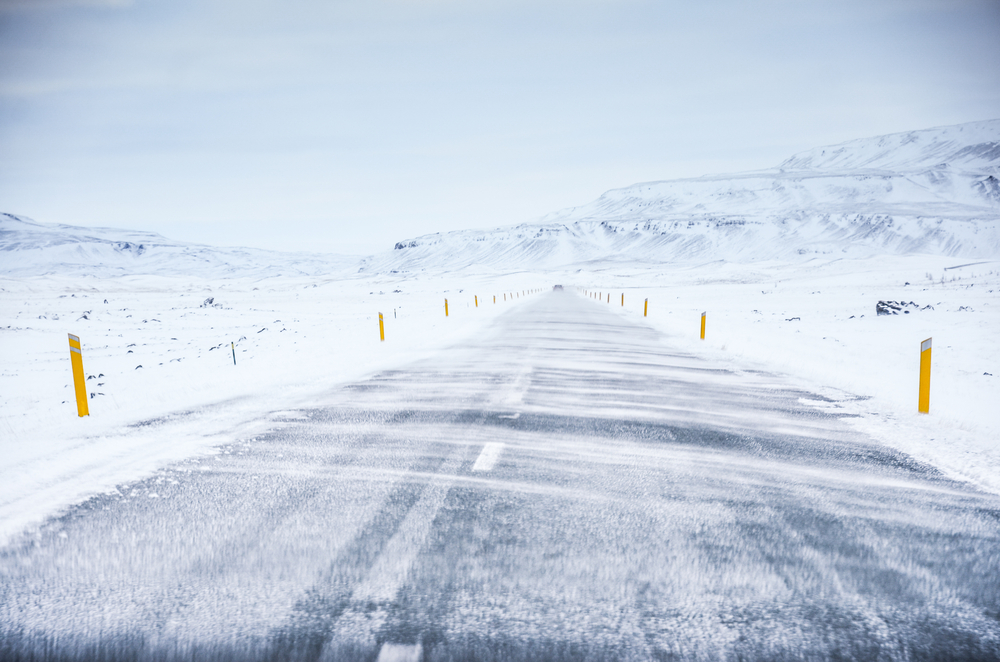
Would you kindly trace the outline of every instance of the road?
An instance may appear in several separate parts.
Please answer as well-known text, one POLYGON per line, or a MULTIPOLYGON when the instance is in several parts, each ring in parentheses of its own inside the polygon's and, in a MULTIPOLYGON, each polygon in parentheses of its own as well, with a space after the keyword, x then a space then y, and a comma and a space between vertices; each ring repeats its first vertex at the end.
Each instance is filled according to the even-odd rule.
POLYGON ((1000 659, 1000 497, 980 492, 852 431, 834 402, 787 386, 772 375, 729 369, 671 349, 669 338, 596 302, 567 291, 541 293, 501 316, 486 334, 432 358, 338 390, 322 408, 276 413, 272 432, 223 447, 218 455, 172 466, 156 476, 82 504, 0 554, 0 659, 203 660, 553 660, 1000 659))

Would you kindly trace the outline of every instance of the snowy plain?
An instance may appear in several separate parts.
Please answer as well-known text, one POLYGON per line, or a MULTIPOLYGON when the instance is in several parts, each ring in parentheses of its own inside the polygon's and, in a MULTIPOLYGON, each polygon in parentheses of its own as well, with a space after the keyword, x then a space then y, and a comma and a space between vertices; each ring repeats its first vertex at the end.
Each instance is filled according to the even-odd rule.
POLYGON ((49 277, 0 280, 2 335, 0 346, 0 434, 4 461, 0 467, 0 535, 5 539, 27 525, 89 496, 143 476, 165 465, 268 428, 270 413, 315 402, 332 389, 385 368, 424 357, 487 325, 499 312, 524 300, 521 294, 534 279, 524 274, 504 278, 426 279, 372 278, 350 280, 307 278, 213 280, 146 276, 111 278, 49 277), (89 417, 78 418, 68 360, 67 332, 81 337, 90 411, 89 417), (386 342, 379 340, 378 313, 385 319, 386 342), (444 299, 449 297, 449 316, 444 315, 444 299))
POLYGON ((219 454, 174 463, 146 479, 85 501, 4 549, 0 573, 0 659, 300 660, 469 660, 834 659, 943 660, 995 659, 1000 652, 1000 625, 994 616, 1000 585, 995 569, 1000 553, 1000 497, 979 491, 851 429, 843 416, 807 404, 824 398, 771 374, 731 370, 730 363, 675 349, 661 332, 571 291, 539 292, 498 315, 487 329, 423 360, 380 372, 329 394, 319 406, 275 412, 271 431, 219 447, 219 454))
POLYGON ((0 223, 0 543, 91 495, 114 490, 174 462, 219 449, 277 426, 281 411, 322 403, 333 390, 378 371, 434 356, 485 330, 506 310, 525 301, 519 292, 556 285, 599 293, 602 305, 656 328, 671 346, 721 362, 735 371, 767 371, 828 397, 810 405, 842 414, 872 438, 990 491, 1000 491, 1000 208, 1000 120, 868 139, 797 155, 772 171, 640 185, 610 192, 589 206, 558 212, 535 226, 449 233, 400 242, 394 250, 363 259, 195 246, 144 233, 47 225, 4 214, 0 223), (66 333, 81 336, 91 416, 76 417, 66 333), (920 341, 934 338, 930 415, 916 413, 920 341), (875 306, 884 299, 918 304, 896 316, 876 316, 875 306), (697 338, 702 311, 708 312, 707 338, 697 338), (386 317, 386 342, 378 339, 378 312, 386 317))
POLYGON ((503 275, 384 276, 343 279, 300 278, 207 280, 144 276, 128 278, 6 278, 2 280, 0 397, 4 463, 0 467, 0 532, 5 538, 88 496, 145 476, 165 465, 269 429, 271 413, 317 403, 338 386, 385 369, 428 357, 485 330, 498 314, 523 301, 520 291, 560 284, 599 293, 602 305, 660 330, 673 347, 709 357, 738 371, 760 370, 779 374, 831 399, 812 405, 841 412, 872 437, 984 488, 1000 493, 1000 348, 995 331, 1000 325, 1000 260, 962 267, 952 258, 913 256, 825 262, 693 265, 656 269, 593 265, 585 272, 525 272, 503 275), (82 337, 91 416, 76 416, 66 332, 82 337), (934 337, 930 415, 916 412, 920 341, 934 337), (930 309, 877 317, 878 300, 912 301, 930 309), (708 312, 706 340, 698 339, 701 311, 708 312), (377 313, 385 316, 386 342, 379 342, 377 313), (649 299, 648 317, 642 318, 644 300, 649 299))

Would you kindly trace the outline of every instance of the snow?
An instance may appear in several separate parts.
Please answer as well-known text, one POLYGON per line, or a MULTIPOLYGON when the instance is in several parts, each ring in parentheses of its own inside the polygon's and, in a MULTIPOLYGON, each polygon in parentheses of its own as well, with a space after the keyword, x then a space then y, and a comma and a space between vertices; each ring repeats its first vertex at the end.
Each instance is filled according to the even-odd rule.
POLYGON ((799 154, 770 170, 639 184, 607 192, 592 203, 549 214, 538 223, 486 231, 467 231, 430 235, 399 242, 393 252, 365 259, 365 271, 418 271, 432 265, 438 268, 562 268, 575 264, 589 268, 590 261, 653 262, 800 260, 815 257, 859 257, 915 253, 974 258, 1000 258, 1000 120, 865 139, 799 154))
POLYGON ((0 543, 90 495, 110 491, 180 460, 222 452, 218 449, 289 423, 299 408, 319 403, 346 383, 432 357, 485 331, 504 312, 529 298, 503 295, 556 284, 602 292, 603 305, 661 332, 664 342, 741 372, 764 371, 821 396, 808 404, 848 416, 858 430, 985 489, 1000 492, 1000 342, 1000 194, 996 182, 1000 120, 862 140, 801 153, 771 171, 642 184, 610 192, 589 205, 558 212, 535 224, 488 231, 460 231, 402 241, 398 249, 364 259, 183 244, 149 233, 43 224, 13 215, 0 216, 0 543), (66 333, 80 335, 92 416, 78 419, 73 399, 66 333), (916 413, 919 343, 934 337, 930 415, 916 413), (934 307, 895 316, 875 316, 880 299, 934 307), (706 340, 697 339, 701 311, 708 311, 706 340), (386 342, 378 340, 378 312, 385 316, 386 342))
POLYGON ((59 509, 165 465, 280 424, 282 410, 302 407, 345 383, 432 353, 486 326, 496 315, 528 299, 517 297, 504 303, 502 292, 526 289, 524 275, 492 281, 499 303, 494 305, 483 280, 466 279, 458 287, 451 279, 382 277, 348 280, 303 277, 216 279, 200 277, 64 277, 0 278, 0 451, 0 539, 59 509), (66 333, 81 337, 91 416, 80 419, 76 414, 66 333), (385 316, 386 342, 379 341, 378 312, 385 316), (450 300, 449 317, 444 316, 444 297, 450 300), (230 342, 235 344, 237 362, 234 366, 230 342), (472 296, 478 292, 481 304, 476 309, 472 296))
POLYGON ((769 262, 750 265, 716 263, 652 270, 614 267, 592 275, 584 287, 604 293, 605 305, 660 330, 672 346, 721 361, 738 371, 760 370, 784 375, 789 381, 831 400, 809 403, 850 417, 853 425, 878 440, 987 490, 1000 491, 1000 354, 994 330, 1000 326, 1000 259, 957 268, 962 262, 939 256, 885 256, 852 260, 813 260, 802 263, 769 262), (920 342, 933 336, 930 414, 917 413, 918 376, 920 342), (876 302, 890 298, 934 307, 894 316, 876 316, 876 302), (699 340, 701 313, 707 311, 706 340, 699 340), (642 318, 645 298, 649 299, 648 317, 642 318))
POLYGON ((842 144, 813 149, 794 155, 780 165, 782 170, 846 170, 871 169, 901 171, 919 171, 944 165, 962 170, 1000 173, 1000 139, 997 119, 887 135, 849 141, 842 144))
POLYGON ((195 274, 205 278, 297 276, 302 275, 326 275, 356 270, 357 257, 324 254, 286 253, 277 256, 274 252, 249 248, 222 248, 170 240, 155 233, 107 228, 86 228, 61 224, 46 224, 9 213, 0 213, 0 273, 11 275, 82 275, 107 277, 140 275, 183 276, 195 274))
POLYGON ((523 659, 544 658, 554 643, 571 658, 646 660, 671 655, 695 659, 884 656, 903 660, 912 649, 947 656, 958 640, 966 657, 995 654, 999 625, 987 610, 996 602, 997 498, 962 485, 851 430, 843 415, 813 412, 799 398, 820 399, 775 375, 728 370, 731 358, 715 359, 697 342, 693 352, 677 351, 675 340, 643 325, 637 313, 583 298, 571 290, 530 297, 457 346, 323 397, 322 407, 277 412, 280 429, 221 447, 213 459, 175 463, 149 478, 87 501, 25 536, 5 554, 0 615, 13 655, 47 651, 88 651, 107 641, 119 658, 375 659, 381 645, 420 646, 426 660, 488 658, 488 650, 523 659), (488 472, 474 472, 476 455, 500 438, 505 450, 488 472))

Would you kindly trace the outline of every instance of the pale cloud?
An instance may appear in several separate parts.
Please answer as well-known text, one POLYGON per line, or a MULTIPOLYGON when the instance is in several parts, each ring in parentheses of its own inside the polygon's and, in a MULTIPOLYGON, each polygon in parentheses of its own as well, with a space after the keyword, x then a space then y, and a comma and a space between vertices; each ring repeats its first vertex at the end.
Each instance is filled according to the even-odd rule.
POLYGON ((353 236, 356 250, 376 250, 412 234, 523 222, 567 205, 583 204, 609 188, 641 181, 773 166, 795 151, 853 138, 1000 116, 1000 4, 993 0, 682 1, 660 0, 371 0, 150 0, 143 2, 60 0, 0 0, 0 6, 53 10, 7 12, 0 20, 0 210, 53 221, 121 225, 164 232, 182 221, 186 239, 216 238, 215 228, 248 224, 242 242, 267 246, 286 227, 313 228, 281 240, 333 247, 353 236))

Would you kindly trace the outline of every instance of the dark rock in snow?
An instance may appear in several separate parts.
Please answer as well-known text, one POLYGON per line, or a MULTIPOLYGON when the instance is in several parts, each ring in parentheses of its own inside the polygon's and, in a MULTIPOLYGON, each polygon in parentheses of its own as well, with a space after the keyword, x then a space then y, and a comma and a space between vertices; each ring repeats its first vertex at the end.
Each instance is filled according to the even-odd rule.
POLYGON ((877 315, 897 315, 901 310, 904 314, 908 314, 913 310, 934 310, 933 306, 929 305, 921 307, 914 302, 884 301, 879 301, 876 306, 877 315))

